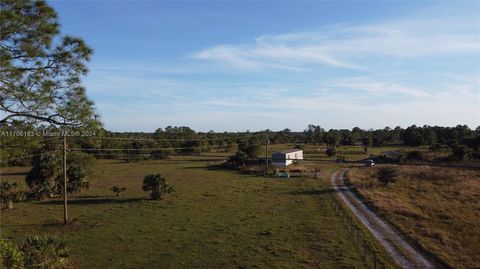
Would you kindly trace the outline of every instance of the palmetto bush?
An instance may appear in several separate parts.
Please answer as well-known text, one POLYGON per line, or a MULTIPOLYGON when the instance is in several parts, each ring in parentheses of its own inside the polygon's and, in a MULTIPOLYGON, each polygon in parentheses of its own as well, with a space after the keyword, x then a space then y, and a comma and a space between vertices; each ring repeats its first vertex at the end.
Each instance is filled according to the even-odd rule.
POLYGON ((18 247, 13 244, 0 239, 0 268, 17 269, 24 269, 25 267, 24 258, 23 254, 18 248, 18 247))
POLYGON ((21 243, 19 248, 23 253, 24 257, 25 267, 30 269, 49 269, 66 268, 69 255, 66 241, 50 236, 27 236, 21 243))

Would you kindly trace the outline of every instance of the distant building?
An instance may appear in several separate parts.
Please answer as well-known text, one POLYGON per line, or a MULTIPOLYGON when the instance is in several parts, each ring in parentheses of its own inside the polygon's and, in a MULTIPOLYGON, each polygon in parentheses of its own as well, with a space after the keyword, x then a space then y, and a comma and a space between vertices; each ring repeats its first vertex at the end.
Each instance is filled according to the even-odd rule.
POLYGON ((284 167, 298 161, 303 160, 303 150, 297 149, 293 149, 284 151, 278 152, 276 152, 272 154, 272 164, 275 165, 284 167))

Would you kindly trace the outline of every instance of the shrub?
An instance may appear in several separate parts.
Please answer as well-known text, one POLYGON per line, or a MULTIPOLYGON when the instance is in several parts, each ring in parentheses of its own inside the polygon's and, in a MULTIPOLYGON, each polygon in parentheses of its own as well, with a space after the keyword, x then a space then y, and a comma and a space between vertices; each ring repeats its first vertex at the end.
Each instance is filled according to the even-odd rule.
POLYGON ((440 151, 441 147, 442 146, 438 143, 434 143, 436 144, 433 144, 429 146, 429 150, 433 152, 437 152, 440 151))
POLYGON ((201 141, 188 141, 181 144, 181 149, 177 150, 180 151, 178 152, 184 154, 197 155, 201 153, 203 148, 202 145, 201 141))
POLYGON ((157 200, 161 199, 169 193, 173 192, 174 188, 168 184, 167 180, 166 179, 163 175, 159 174, 151 174, 146 176, 145 177, 143 183, 143 190, 146 191, 151 191, 151 195, 150 195, 152 199, 157 200))
POLYGON ((407 152, 406 159, 410 161, 415 160, 421 161, 424 160, 424 154, 420 151, 409 151, 411 152, 407 152))
POLYGON ((255 144, 251 144, 247 146, 244 152, 245 152, 249 159, 254 159, 258 158, 259 154, 260 154, 261 148, 259 145, 255 144))
POLYGON ((11 183, 7 181, 8 182, 2 182, 0 185, 0 199, 3 206, 5 208, 8 210, 13 208, 13 202, 20 201, 25 199, 25 193, 16 189, 18 188, 18 183, 11 183))
POLYGON ((109 189, 113 192, 114 192, 117 197, 119 197, 123 191, 124 192, 126 189, 126 187, 124 187, 114 186, 109 189))
POLYGON ((381 167, 378 169, 378 173, 377 176, 379 181, 385 186, 389 185, 388 184, 396 182, 398 177, 398 170, 392 167, 381 167))
POLYGON ((326 149, 326 152, 327 156, 331 157, 332 156, 336 155, 336 151, 335 148, 329 147, 331 148, 326 149))
POLYGON ((152 151, 151 155, 152 159, 168 159, 173 152, 172 150, 165 149, 163 150, 158 150, 152 151))
POLYGON ((464 146, 458 146, 458 145, 452 147, 452 155, 454 160, 459 161, 463 161, 469 158, 472 153, 473 153, 472 149, 468 148, 464 146))
POLYGON ((46 152, 34 157, 32 164, 32 170, 27 174, 26 178, 26 182, 29 187, 31 191, 37 198, 37 199, 41 200, 47 197, 51 197, 62 192, 62 189, 60 184, 59 179, 62 174, 61 168, 62 170, 61 160, 60 156, 54 152, 46 152))
POLYGON ((295 147, 296 148, 301 150, 305 150, 305 145, 303 144, 296 144, 295 147))
MULTIPOLYGON (((26 182, 30 189, 32 194, 38 199, 41 200, 47 197, 53 197, 61 195, 63 192, 63 169, 62 158, 56 152, 44 152, 32 160, 33 168, 27 175, 26 182)), ((85 154, 75 154, 67 160, 67 190, 69 193, 78 192, 82 189, 88 189, 89 185, 87 168, 93 161, 92 157, 85 154)))
POLYGON ((227 162, 238 166, 241 165, 245 167, 248 160, 249 159, 246 153, 240 150, 238 151, 237 151, 235 155, 231 156, 228 157, 227 162))
POLYGON ((90 183, 88 180, 88 173, 84 167, 77 165, 73 165, 73 164, 68 167, 67 172, 67 192, 70 193, 79 192, 83 189, 89 189, 90 183))
POLYGON ((22 252, 14 245, 10 243, 6 242, 1 239, 0 240, 0 268, 19 269, 24 269, 25 267, 24 257, 22 252))
POLYGON ((20 250, 23 252, 26 268, 47 269, 65 268, 67 264, 67 260, 69 255, 66 241, 49 236, 28 236, 20 243, 20 250))

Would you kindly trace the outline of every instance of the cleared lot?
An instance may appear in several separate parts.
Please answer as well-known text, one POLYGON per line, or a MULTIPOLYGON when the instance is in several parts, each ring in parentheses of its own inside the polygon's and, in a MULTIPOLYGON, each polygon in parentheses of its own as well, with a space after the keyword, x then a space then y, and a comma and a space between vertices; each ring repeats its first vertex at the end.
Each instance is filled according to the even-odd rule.
MULTIPOLYGON (((252 267, 265 268, 361 268, 361 251, 353 247, 341 220, 336 216, 329 197, 318 181, 311 179, 286 180, 247 176, 230 171, 208 169, 208 163, 215 161, 213 157, 198 156, 194 157, 178 157, 168 160, 131 163, 113 160, 101 160, 96 163, 93 170, 91 189, 73 196, 70 202, 70 216, 73 223, 65 227, 60 225, 62 217, 62 202, 58 200, 18 203, 12 211, 2 213, 2 237, 19 241, 25 234, 55 234, 66 238, 70 244, 74 266, 78 268, 240 268, 252 267), (163 172, 177 191, 161 202, 145 200, 149 196, 140 189, 144 174, 163 172), (114 197, 109 188, 114 185, 128 187, 122 197, 114 197)), ((24 173, 29 168, 8 168, 2 170, 2 180, 23 182, 24 173)))

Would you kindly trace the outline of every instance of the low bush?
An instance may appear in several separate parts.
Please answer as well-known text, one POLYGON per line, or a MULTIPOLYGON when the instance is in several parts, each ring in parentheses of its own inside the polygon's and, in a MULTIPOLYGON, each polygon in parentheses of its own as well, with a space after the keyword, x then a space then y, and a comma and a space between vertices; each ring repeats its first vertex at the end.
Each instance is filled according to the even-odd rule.
POLYGON ((146 191, 151 191, 150 197, 154 200, 159 200, 163 198, 169 193, 174 192, 174 188, 168 184, 167 180, 166 179, 163 175, 159 174, 152 174, 145 176, 143 183, 143 190, 146 191))
POLYGON ((67 268, 69 255, 66 241, 50 236, 26 236, 19 246, 4 241, 0 239, 0 268, 13 269, 54 269, 67 268))
POLYGON ((421 161, 425 160, 425 157, 423 152, 419 151, 408 151, 406 155, 406 160, 409 161, 421 161))
POLYGON ((26 193, 22 191, 18 190, 18 184, 16 183, 11 183, 7 181, 6 182, 2 182, 0 185, 0 199, 2 204, 2 208, 4 208, 8 210, 13 208, 13 203, 19 201, 24 200, 26 196, 26 193))
POLYGON ((398 170, 392 167, 380 167, 378 170, 377 175, 378 179, 382 185, 387 186, 388 184, 396 182, 398 178, 399 172, 398 174, 398 170))
POLYGON ((457 145, 452 147, 452 156, 453 160, 458 161, 462 161, 470 159, 472 156, 473 150, 465 146, 461 146, 457 145))
POLYGON ((114 185, 116 186, 111 187, 110 189, 115 195, 115 196, 119 197, 123 191, 124 192, 126 189, 126 187, 121 187, 114 185))
POLYGON ((0 239, 0 268, 17 269, 24 269, 25 267, 24 257, 22 252, 14 245, 11 243, 3 241, 5 240, 0 239))
POLYGON ((293 147, 301 150, 305 150, 305 148, 306 148, 304 144, 297 144, 293 147))
POLYGON ((336 155, 336 152, 335 148, 331 147, 327 149, 326 150, 327 157, 328 156, 330 157, 336 155))
POLYGON ((19 248, 23 253, 26 268, 50 269, 65 268, 67 265, 68 254, 67 241, 50 236, 27 236, 21 243, 19 248))
POLYGON ((156 150, 151 152, 151 155, 152 159, 168 159, 173 152, 173 151, 168 149, 164 149, 162 150, 156 150))

